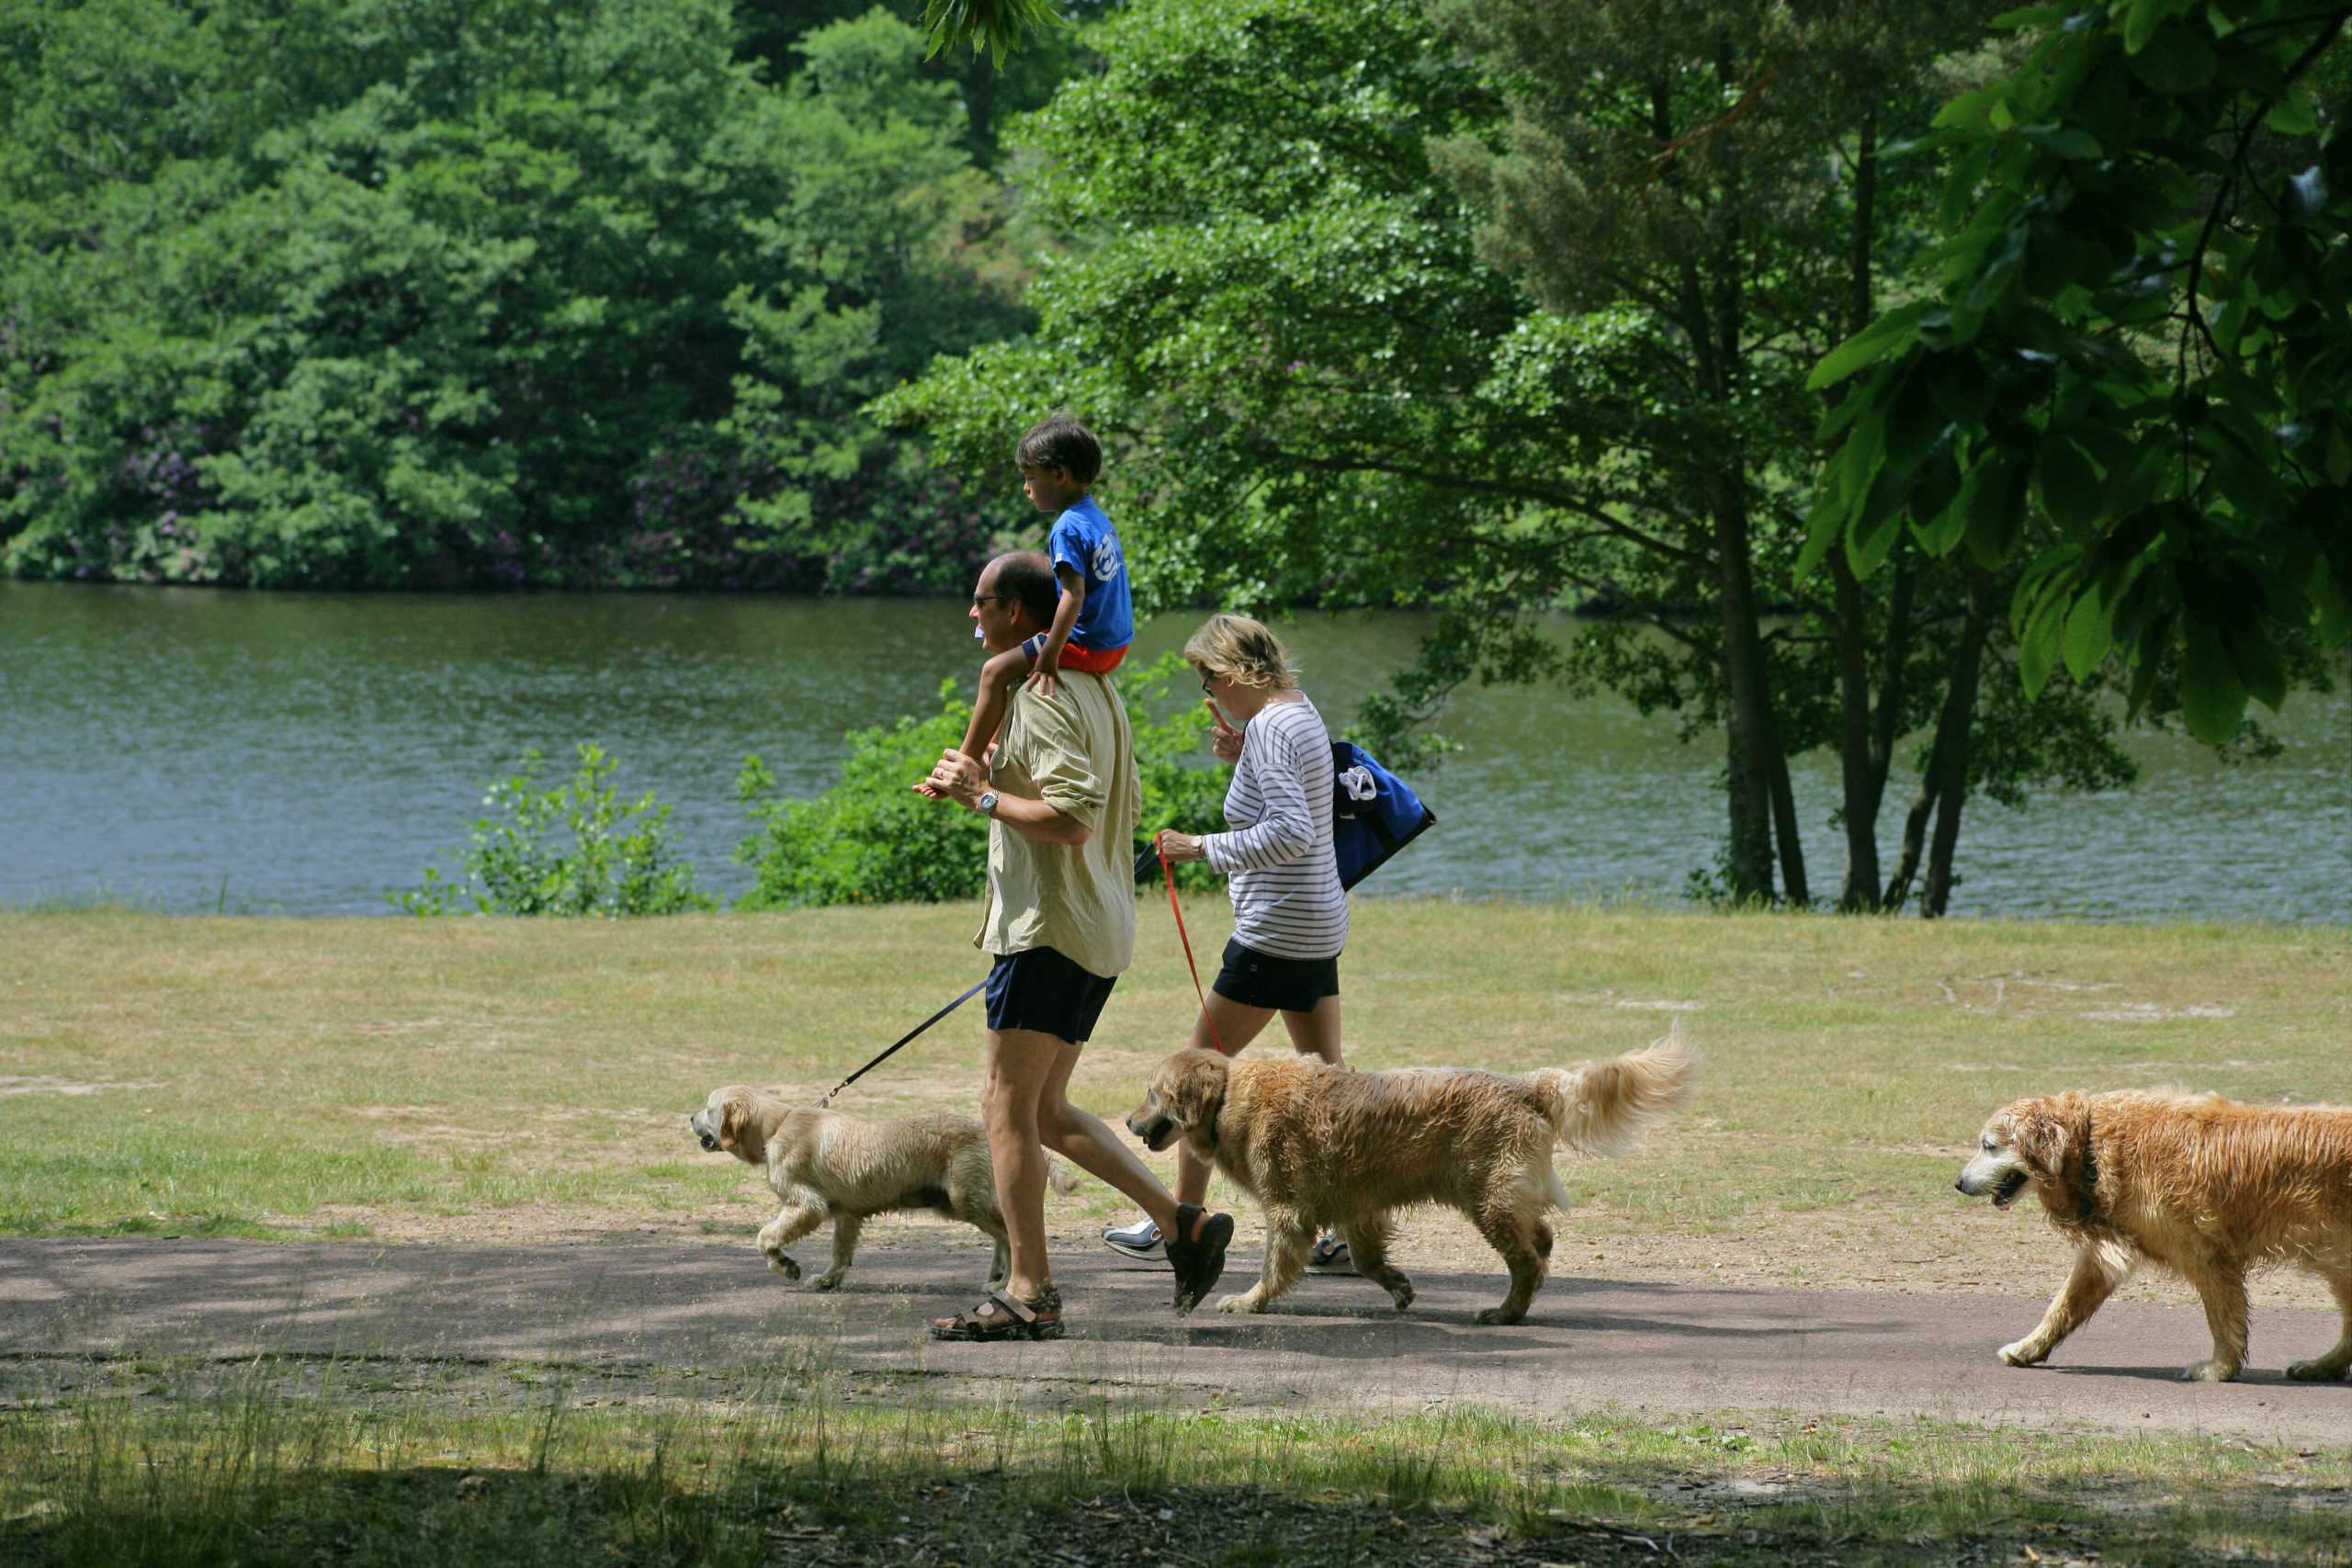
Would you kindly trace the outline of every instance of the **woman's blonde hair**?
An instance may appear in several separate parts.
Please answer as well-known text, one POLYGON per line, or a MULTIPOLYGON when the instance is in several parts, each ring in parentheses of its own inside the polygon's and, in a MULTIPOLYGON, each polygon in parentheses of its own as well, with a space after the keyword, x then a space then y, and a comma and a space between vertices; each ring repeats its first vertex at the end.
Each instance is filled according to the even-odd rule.
POLYGON ((1195 670, 1245 685, 1276 691, 1295 688, 1298 674, 1277 637, 1263 624, 1245 616, 1220 613, 1213 616, 1186 642, 1182 657, 1195 670))

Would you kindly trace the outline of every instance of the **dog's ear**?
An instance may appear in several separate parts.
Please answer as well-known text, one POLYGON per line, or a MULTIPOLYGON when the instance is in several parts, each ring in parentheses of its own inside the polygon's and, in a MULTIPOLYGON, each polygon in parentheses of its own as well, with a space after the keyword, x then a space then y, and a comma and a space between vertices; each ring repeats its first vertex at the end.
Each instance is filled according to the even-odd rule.
POLYGON ((2012 1143, 2030 1173, 2052 1187, 2066 1187, 2080 1168, 2089 1145, 2090 1111, 2088 1097, 2076 1091, 2018 1101, 2003 1112, 2009 1124, 2012 1143))
POLYGON ((1228 1066, 1226 1057, 1214 1051, 1191 1047, 1170 1058, 1162 1108, 1179 1126, 1190 1129, 1210 1122, 1227 1091, 1228 1066))
POLYGON ((731 1153, 740 1152, 738 1146, 745 1132, 749 1107, 741 1090, 730 1089, 725 1092, 717 1119, 717 1136, 720 1150, 731 1153))

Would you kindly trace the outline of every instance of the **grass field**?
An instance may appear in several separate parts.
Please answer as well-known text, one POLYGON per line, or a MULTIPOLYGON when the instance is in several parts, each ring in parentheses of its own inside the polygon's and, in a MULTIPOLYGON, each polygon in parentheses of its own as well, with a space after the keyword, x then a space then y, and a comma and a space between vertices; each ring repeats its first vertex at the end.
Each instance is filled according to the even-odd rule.
MULTIPOLYGON (((969 908, 894 908, 623 922, 193 919, 121 913, 0 915, 0 1232, 532 1236, 634 1229, 739 1236, 757 1223, 756 1185, 741 1165, 694 1148, 683 1121, 715 1084, 741 1079, 811 1098, 978 976, 969 908)), ((1343 968, 1350 1057, 1362 1067, 1453 1063, 1513 1071, 1613 1053, 1654 1037, 1678 1010, 1709 1058, 1701 1094, 1683 1117, 1629 1160, 1563 1163, 1581 1205, 1566 1234, 1618 1260, 1680 1274, 1963 1290, 2020 1256, 2057 1263, 2038 1227, 1958 1201, 1949 1181, 1985 1112, 2020 1093, 2172 1083, 2268 1102, 2352 1098, 2352 934, 2346 928, 1894 921, 1659 914, 1496 902, 1364 901, 1343 968)), ((1078 1098, 1106 1117, 1131 1107, 1148 1066, 1182 1037, 1195 1003, 1169 919, 1147 904, 1137 953, 1080 1070, 1078 1098)), ((979 1025, 976 1003, 904 1051, 840 1101, 865 1116, 974 1107, 979 1025)), ((1094 1185, 1053 1205, 1057 1225, 1073 1235, 1120 1207, 1094 1185)), ((1197 899, 1188 916, 1198 948, 1222 945, 1222 905, 1197 899)), ((1426 1246, 1477 1245, 1431 1222, 1426 1246)))
MULTIPOLYGON (((45 1563, 632 1562, 1238 1564, 1381 1561, 1530 1564, 2346 1562, 2352 1455, 2184 1438, 2109 1438, 1771 1415, 1736 1425, 1659 1424, 1604 1414, 1542 1424, 1470 1409, 1419 1418, 1248 1416, 1109 1405, 1079 1414, 942 1404, 919 1382, 855 1389, 813 1360, 738 1382, 657 1369, 616 1397, 560 1369, 479 1368, 459 1386, 333 1360, 49 1359, 18 1348, 0 1396, 0 1561, 45 1563)), ((741 1165, 695 1149, 683 1121, 713 1085, 740 1078, 809 1098, 978 976, 970 908, 892 908, 633 922, 185 919, 106 910, 0 915, 0 1232, 531 1239, 639 1232, 741 1247, 765 1198, 741 1165)), ((1344 967, 1351 1059, 1363 1067, 1448 1063, 1513 1070, 1608 1055, 1654 1037, 1678 1011, 1709 1058, 1700 1098, 1632 1158, 1562 1166, 1582 1205, 1563 1225, 1562 1269, 1951 1292, 2054 1282, 2060 1252, 2036 1222, 1959 1201, 1949 1182, 1984 1112, 2018 1093, 2173 1083, 2268 1101, 2352 1098, 2352 932, 2337 928, 1943 923, 1657 914, 1507 903, 1364 902, 1344 967)), ((1120 1113, 1194 1007, 1169 921, 1147 906, 1140 945, 1076 1086, 1092 1109, 1120 1113)), ((959 1014, 851 1092, 843 1108, 869 1116, 972 1106, 979 1021, 959 1014)), ((1058 1233, 1075 1241, 1118 1205, 1097 1187, 1050 1205, 1058 1233)), ((1494 1266, 1473 1239, 1430 1220, 1408 1243, 1494 1266)), ((1196 945, 1222 944, 1221 907, 1188 907, 1196 945)), ((937 1232, 876 1230, 869 1247, 937 1244, 937 1232)), ((2289 1278, 2269 1290, 2316 1305, 2317 1292, 2289 1278)))

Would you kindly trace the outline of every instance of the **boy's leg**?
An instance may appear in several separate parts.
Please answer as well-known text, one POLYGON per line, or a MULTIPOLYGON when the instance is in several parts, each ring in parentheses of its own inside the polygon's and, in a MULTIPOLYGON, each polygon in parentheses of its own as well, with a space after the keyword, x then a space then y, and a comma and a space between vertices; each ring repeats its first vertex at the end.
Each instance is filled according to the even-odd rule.
POLYGON ((991 656, 984 665, 971 720, 959 750, 966 755, 978 760, 997 735, 1004 718, 1012 692, 1031 670, 1033 660, 1025 646, 991 656))

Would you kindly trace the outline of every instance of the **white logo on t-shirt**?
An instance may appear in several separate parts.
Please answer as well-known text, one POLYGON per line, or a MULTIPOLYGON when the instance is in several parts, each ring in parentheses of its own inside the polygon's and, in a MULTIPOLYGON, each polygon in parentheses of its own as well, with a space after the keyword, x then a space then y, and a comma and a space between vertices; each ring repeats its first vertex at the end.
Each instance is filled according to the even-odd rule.
POLYGON ((1091 558, 1091 573, 1097 581, 1106 582, 1118 575, 1121 566, 1121 555, 1116 539, 1104 539, 1096 546, 1091 558))

